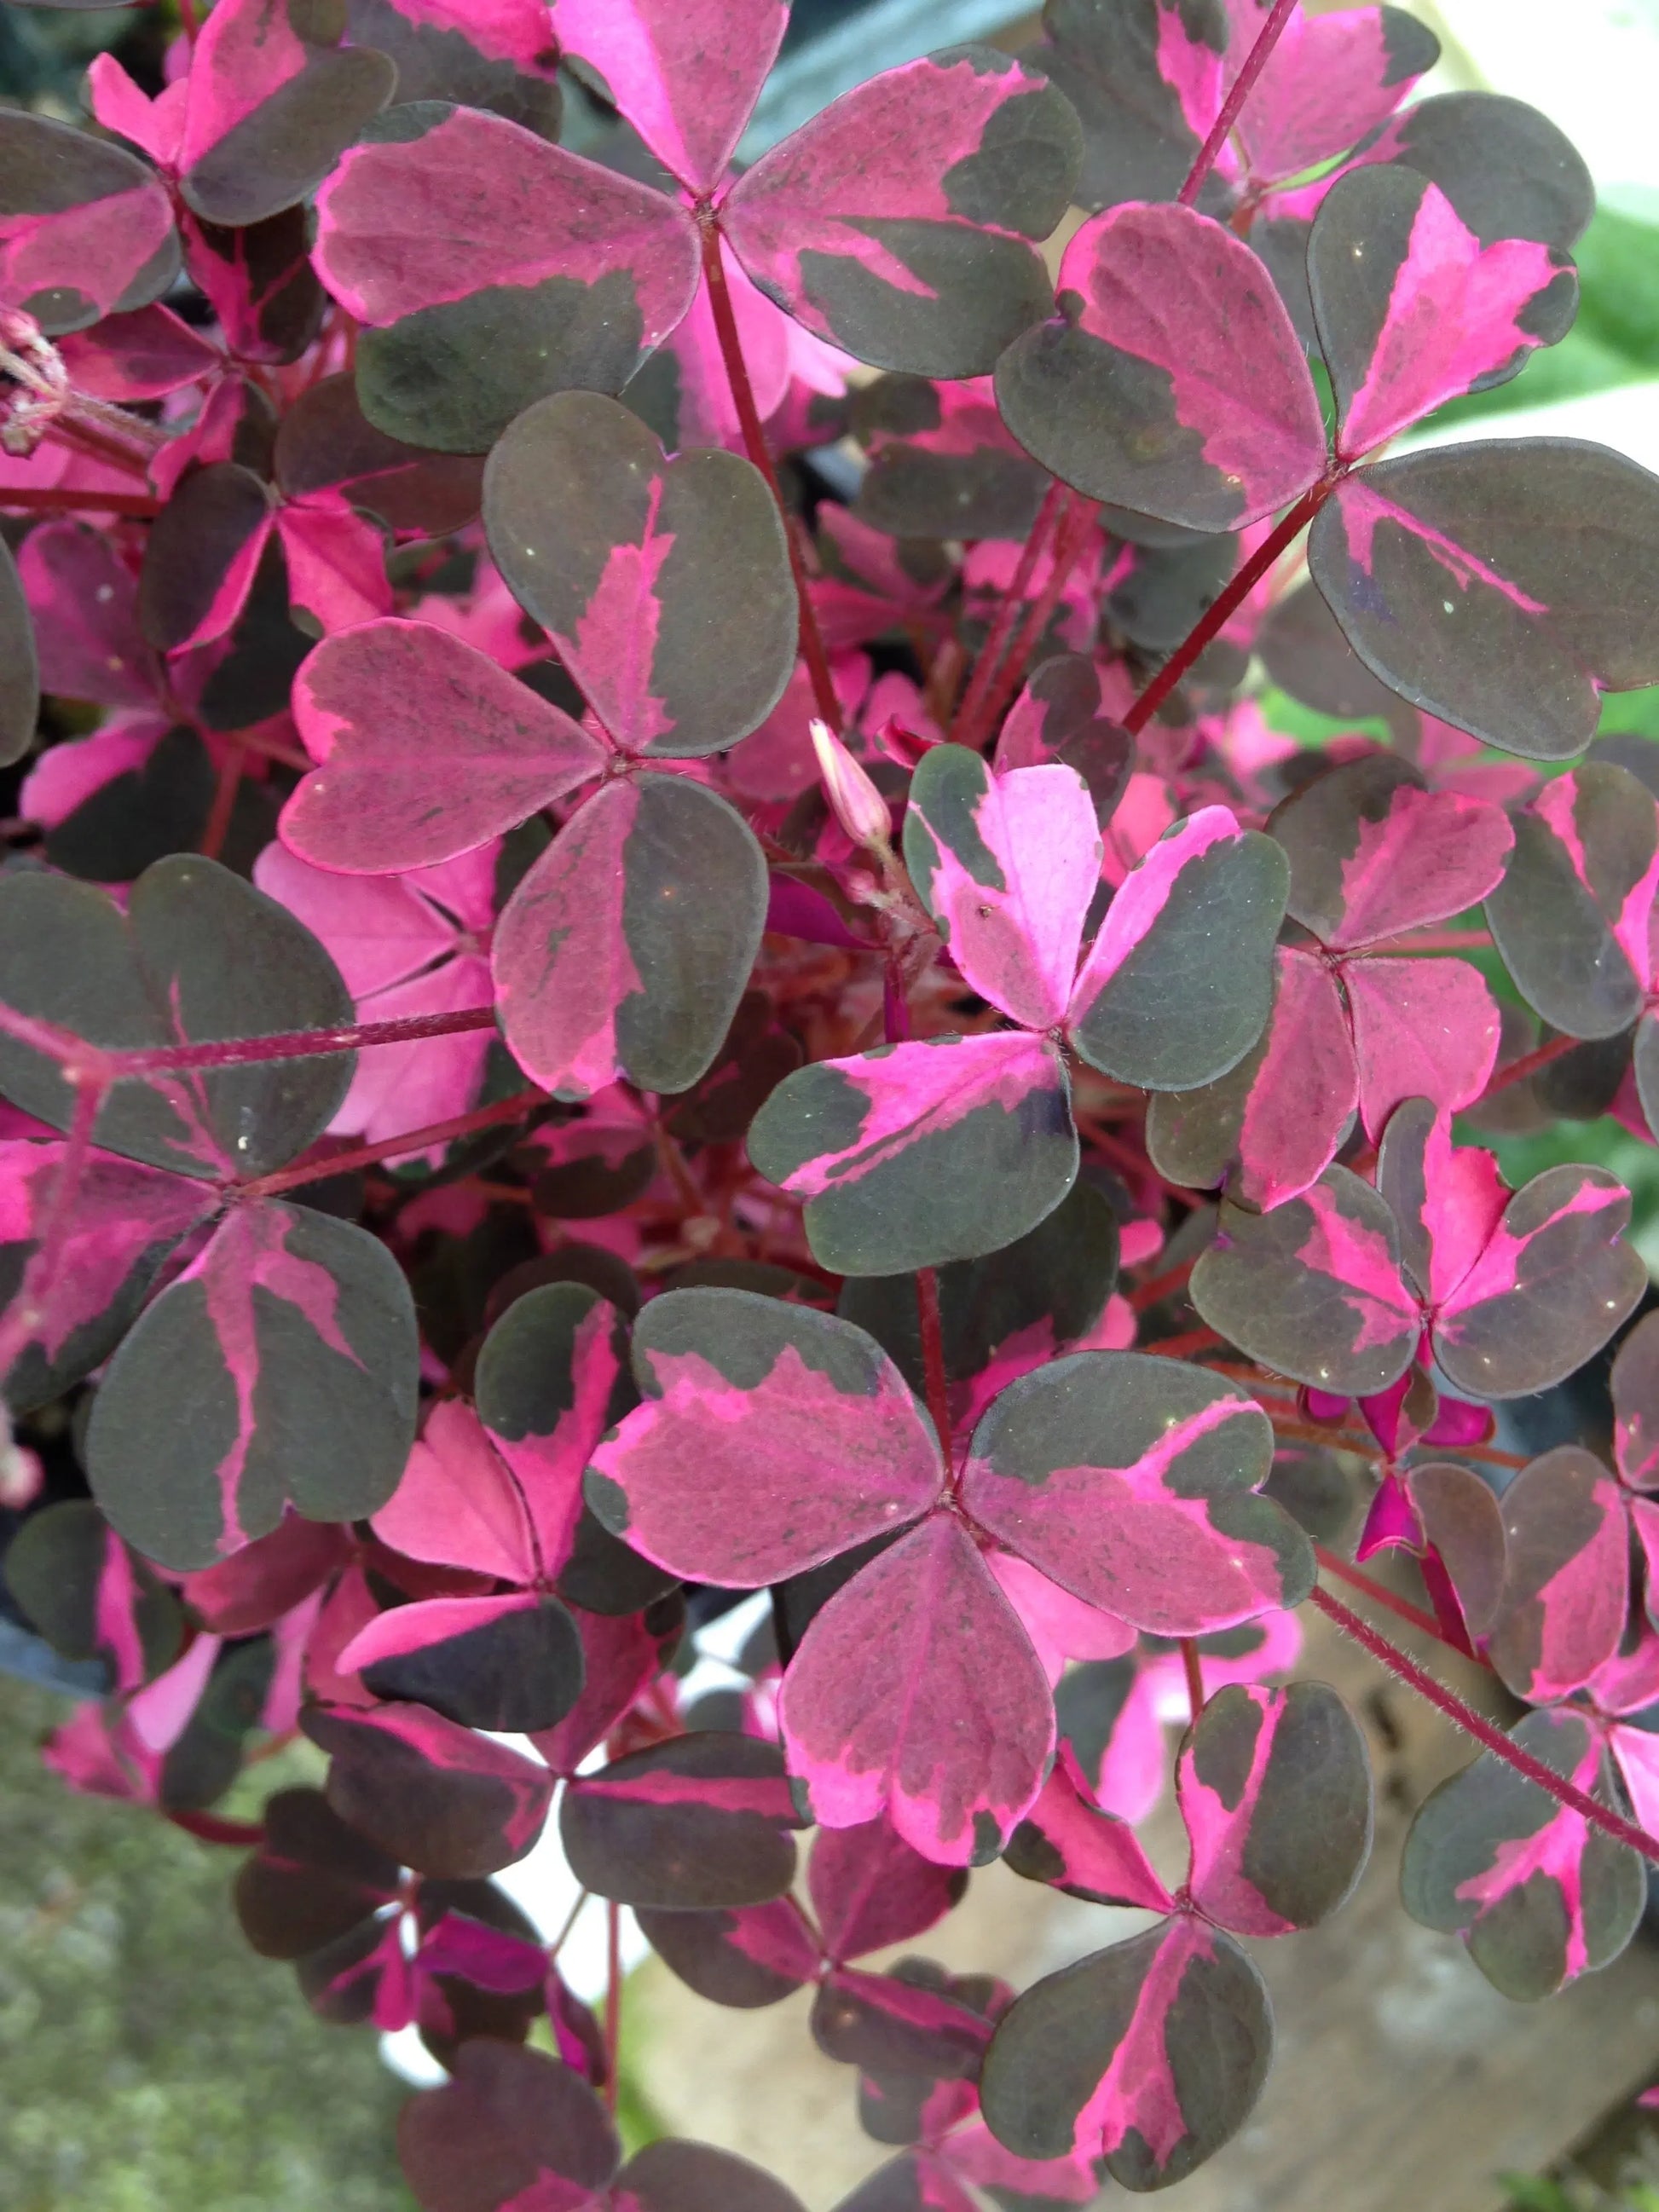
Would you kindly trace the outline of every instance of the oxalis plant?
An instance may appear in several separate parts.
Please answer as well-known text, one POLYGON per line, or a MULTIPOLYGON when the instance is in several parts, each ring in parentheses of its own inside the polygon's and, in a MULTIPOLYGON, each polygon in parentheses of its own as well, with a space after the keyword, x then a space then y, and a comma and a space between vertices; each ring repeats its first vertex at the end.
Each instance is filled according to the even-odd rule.
POLYGON ((70 1785, 143 1802, 242 1860, 241 1924, 329 2019, 418 2028, 450 2077, 406 2107, 401 2157, 426 2212, 789 2212, 791 2191, 723 2150, 659 2141, 623 2164, 615 2122, 624 1905, 670 1969, 714 2004, 761 2007, 811 1986, 813 2032, 890 2160, 844 2212, 1056 2207, 1179 2182, 1237 2130, 1268 2081, 1273 2020, 1250 1947, 1322 1922, 1352 1890, 1372 1835, 1366 1744, 1334 1692, 1291 1674, 1308 1606, 1468 1732, 1475 1756, 1418 1809, 1401 1868, 1404 1905, 1513 1998, 1542 1998, 1623 1949, 1658 1853, 1659 1320, 1626 1333, 1611 1366, 1612 1425, 1528 1461, 1492 1442, 1504 1405, 1560 1384, 1613 1343, 1646 1289, 1621 1186, 1582 1164, 1506 1188, 1480 1129, 1609 1110, 1640 1135, 1659 1115, 1659 808, 1641 752, 1593 744, 1602 695, 1659 682, 1659 480, 1595 444, 1532 438, 1387 454, 1441 404, 1511 378, 1572 323, 1587 173, 1540 115, 1480 94, 1406 100, 1436 42, 1391 6, 1300 18, 1291 0, 1051 0, 1032 48, 955 47, 875 76, 744 167, 733 157, 787 26, 775 0, 216 0, 147 89, 110 53, 88 73, 88 125, 1 110, 0 732, 20 775, 0 888, 0 1167, 12 1493, 45 1480, 5 1562, 14 1599, 58 1649, 107 1674, 46 1752, 70 1785), (996 1857, 1030 1881, 1147 1915, 1144 1929, 1026 1988, 869 1955, 925 1936, 996 1857), (612 1934, 602 2019, 492 1881, 550 1821, 612 1934), (751 1590, 771 1593, 735 1691, 687 1702, 690 1632, 751 1590), (280 1790, 253 1824, 213 1809, 246 1762, 299 1730, 327 1756, 326 1787, 280 1790), (1525 1715, 1502 1729, 1382 1633, 1389 1613, 1490 1671, 1525 1715), (1261 670, 1351 733, 1302 750, 1263 720, 1261 670), (1171 1776, 1188 1856, 1156 1869, 1136 1834, 1171 1776), (1415 1562, 1417 1598, 1364 1567, 1385 1549, 1415 1562))

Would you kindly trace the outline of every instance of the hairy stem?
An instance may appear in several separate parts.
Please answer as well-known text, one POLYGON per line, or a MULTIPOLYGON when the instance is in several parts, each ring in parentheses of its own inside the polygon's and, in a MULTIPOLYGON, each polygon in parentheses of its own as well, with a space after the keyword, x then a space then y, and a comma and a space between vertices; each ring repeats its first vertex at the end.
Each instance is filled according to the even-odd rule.
POLYGON ((781 520, 798 597, 800 650, 807 665, 818 714, 837 733, 842 729, 842 717, 788 507, 766 441, 748 372, 722 260, 720 234, 711 210, 700 210, 703 272, 717 337, 749 458, 765 478, 781 520))
POLYGON ((289 1190, 378 1164, 385 1160, 518 1120, 545 1102, 545 1094, 538 1090, 526 1090, 471 1111, 317 1159, 299 1164, 236 1187, 243 1199, 272 1198, 289 1190))
POLYGON ((937 1271, 929 1267, 916 1272, 916 1295, 927 1403, 947 1467, 951 1460, 951 1425, 937 1271))
POLYGON ((1296 7, 1297 0, 1278 0, 1231 87, 1213 125, 1176 197, 1180 204, 1191 207, 1221 152, 1252 90, 1296 7))
MULTIPOLYGON (((98 1061, 112 1078, 198 1068, 210 1068, 324 1055, 388 1043, 415 1042, 495 1026, 495 1010, 490 1006, 355 1024, 331 1030, 317 1030, 222 1042, 105 1053, 74 1039, 75 1049, 98 1061)), ((0 1030, 9 1034, 9 1014, 0 1019, 0 1030)))
POLYGON ((997 609, 950 732, 951 741, 974 748, 982 740, 983 709, 1037 565, 1068 498, 1066 488, 1057 480, 1049 484, 1023 547, 1011 582, 997 609))
POLYGON ((1137 734, 1192 667, 1206 647, 1222 629, 1261 577, 1267 574, 1324 504, 1340 477, 1334 471, 1326 476, 1291 507, 1280 522, 1238 571, 1189 634, 1136 699, 1123 717, 1123 726, 1133 735, 1137 734))
POLYGON ((1498 1759, 1591 1825, 1632 1848, 1651 1863, 1659 1865, 1659 1841, 1546 1766, 1323 1589, 1316 1587, 1310 1600, 1340 1631, 1359 1644, 1390 1672, 1498 1759))
POLYGON ((1433 1615, 1403 1598, 1322 1544, 1316 1542, 1312 1547, 1320 1568, 1439 1643, 1448 1642, 1433 1615))

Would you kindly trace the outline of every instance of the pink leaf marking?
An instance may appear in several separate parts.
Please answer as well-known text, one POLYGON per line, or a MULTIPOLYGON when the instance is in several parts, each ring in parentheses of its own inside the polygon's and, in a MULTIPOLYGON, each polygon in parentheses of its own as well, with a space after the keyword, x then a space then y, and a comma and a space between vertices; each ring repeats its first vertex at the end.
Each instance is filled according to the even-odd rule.
POLYGON ((623 113, 666 168, 694 193, 708 194, 720 182, 778 50, 788 19, 785 0, 555 0, 553 27, 562 46, 600 71, 623 113))
POLYGON ((991 776, 973 809, 974 828, 1004 879, 1005 889, 979 880, 922 808, 918 811, 933 835, 939 857, 925 896, 943 929, 952 957, 969 987, 1026 1029, 1046 1030, 1065 1013, 1076 969, 1084 920, 1099 875, 1101 845, 1088 788, 1073 769, 1055 763, 991 776))
POLYGON ((1026 1818, 1030 1826, 1062 1863, 1060 1869, 1045 1877, 1072 1894, 1103 1903, 1165 1912, 1174 1911, 1174 1900, 1151 1864, 1129 1822, 1099 1809, 1091 1799, 1069 1746, 1062 1743, 1056 1764, 1026 1818))
POLYGON ((1358 1102, 1358 1070, 1349 1024, 1335 981, 1322 960, 1297 948, 1275 948, 1276 991, 1264 1054, 1246 1099, 1239 1132, 1237 1188, 1229 1193, 1263 1212, 1307 1192, 1334 1157, 1345 1126, 1358 1102))
POLYGON ((1175 882, 1187 865, 1220 843, 1242 836, 1239 823, 1228 807, 1213 805, 1200 807, 1159 838, 1126 878, 1113 900, 1099 933, 1083 963, 1071 999, 1067 1017, 1073 1024, 1084 1018, 1095 999, 1153 927, 1167 902, 1175 882))
POLYGON ((569 1559, 576 1525, 582 1510, 582 1476, 607 1426, 607 1413, 621 1364, 615 1340, 619 1316, 604 1299, 597 1301, 574 1328, 570 1358, 574 1401, 559 1413, 553 1431, 544 1435, 531 1431, 516 1439, 489 1430, 492 1443, 517 1480, 531 1517, 544 1576, 556 1576, 569 1559))
POLYGON ((1168 2024, 1189 1966, 1212 1954, 1217 1938, 1195 1917, 1180 1915, 1161 1928, 1129 2021, 1096 2090, 1078 2117, 1075 2137, 1078 2150, 1112 2154, 1133 2134, 1139 2138, 1143 2155, 1163 2166, 1190 2131, 1166 2041, 1168 2024))
POLYGON ((411 1559, 463 1567, 525 1586, 535 1579, 534 1554, 524 1504, 495 1448, 470 1405, 452 1398, 434 1405, 393 1498, 374 1516, 373 1527, 383 1541, 411 1559))
POLYGON ((1368 578, 1374 574, 1374 539, 1378 526, 1387 522, 1424 545, 1462 592, 1476 586, 1492 591, 1524 615, 1547 615, 1548 608, 1509 580, 1466 546, 1453 540, 1409 509, 1376 489, 1370 477, 1363 472, 1341 481, 1334 495, 1350 557, 1368 578))
POLYGON ((661 617, 658 578, 675 544, 674 533, 657 531, 664 487, 660 475, 650 485, 641 544, 614 544, 572 635, 551 633, 564 660, 614 742, 625 751, 637 753, 677 726, 665 701, 649 690, 661 617))
POLYGON ((1409 1097, 1422 1097, 1449 1111, 1468 1106, 1483 1092, 1495 1062, 1501 1035, 1498 1008, 1483 976, 1468 963, 1454 958, 1370 958, 1353 960, 1344 968, 1359 1080, 1359 1099, 1366 1133, 1376 1142, 1395 1108, 1409 1097))
POLYGON ((470 645, 431 624, 388 618, 329 638, 307 659, 294 686, 294 711, 301 735, 317 765, 283 809, 280 834, 291 850, 322 867, 349 873, 379 874, 439 863, 486 843, 597 774, 608 755, 600 742, 470 645))
POLYGON ((1448 400, 1473 391, 1540 341, 1524 327, 1524 311, 1564 265, 1547 246, 1523 238, 1504 238, 1483 247, 1437 185, 1428 184, 1413 224, 1408 251, 1396 272, 1382 331, 1369 368, 1339 427, 1338 450, 1346 459, 1356 459, 1448 400))
POLYGON ((995 1855, 1037 1794, 1054 1742, 1054 1711, 1045 1675, 1026 1636, 958 1520, 935 1514, 864 1568, 814 1619, 785 1678, 781 1710, 790 1771, 805 1783, 817 1823, 827 1828, 858 1826, 885 1809, 896 1832, 925 1857, 946 1865, 979 1863, 995 1855))
MULTIPOLYGON (((1389 9, 1368 5, 1315 17, 1294 12, 1246 102, 1237 127, 1254 179, 1285 179, 1345 151, 1390 115, 1430 62, 1435 42, 1424 32, 1419 52, 1408 44, 1404 56, 1391 50, 1389 9)), ((1243 52, 1236 37, 1233 52, 1242 60, 1243 52)))
MULTIPOLYGON (((1559 1894, 1565 1922, 1565 1983, 1584 1972, 1589 1963, 1583 1908, 1583 1856, 1591 1831, 1583 1815, 1559 1805, 1540 1827, 1528 1835, 1503 1838, 1496 1842, 1491 1864, 1457 1885, 1456 1897, 1474 1907, 1472 1922, 1500 1907, 1507 1897, 1538 1879, 1553 1884, 1559 1894)), ((1601 1778, 1602 1746, 1600 1737, 1578 1715, 1550 1714, 1554 1727, 1579 1732, 1583 1750, 1563 1777, 1582 1790, 1595 1793, 1601 1778)))
POLYGON ((337 1663, 343 1671, 354 1672, 480 1630, 512 1613, 533 1609, 539 1601, 534 1591, 518 1591, 502 1596, 429 1599, 392 1607, 360 1631, 340 1654, 337 1663))
POLYGON ((1419 926, 1440 921, 1480 902, 1502 878, 1514 842, 1513 830, 1499 807, 1449 792, 1429 792, 1402 781, 1389 793, 1386 812, 1379 821, 1355 814, 1356 848, 1341 860, 1342 922, 1328 940, 1333 949, 1349 950, 1370 945, 1419 926))
POLYGON ((1357 1327, 1351 1347, 1357 1352, 1397 1340, 1403 1328, 1415 1328, 1419 1317, 1418 1304, 1406 1285, 1383 1234, 1342 1212, 1329 1186, 1318 1182, 1301 1195, 1313 1216, 1311 1231, 1296 1256, 1309 1270, 1328 1276, 1357 1327))

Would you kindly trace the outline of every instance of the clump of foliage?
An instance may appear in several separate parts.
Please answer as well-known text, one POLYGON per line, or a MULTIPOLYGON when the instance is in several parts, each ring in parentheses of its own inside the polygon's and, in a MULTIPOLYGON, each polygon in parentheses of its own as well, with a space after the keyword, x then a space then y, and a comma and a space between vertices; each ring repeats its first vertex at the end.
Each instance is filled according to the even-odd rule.
POLYGON ((1480 1755, 1419 1808, 1403 1863, 1404 1903, 1514 1997, 1540 1998, 1620 1952, 1657 1858, 1659 1321, 1627 1333, 1612 1367, 1614 1428, 1530 1461, 1494 1448, 1494 1407, 1558 1385, 1610 1345, 1645 1291, 1620 1184, 1572 1164, 1509 1190, 1480 1130, 1599 1114, 1659 1127, 1659 805, 1641 754, 1594 744, 1602 695, 1659 682, 1659 481, 1601 447, 1547 438, 1383 455, 1437 407, 1509 379, 1572 324, 1588 175, 1544 118, 1480 94, 1401 102, 1436 54, 1423 27, 1387 5, 1302 20, 1291 0, 1054 0, 1027 58, 958 46, 877 76, 742 169, 733 157, 786 27, 782 0, 216 0, 148 90, 107 52, 88 73, 92 128, 2 111, 0 732, 21 779, 0 890, 0 1067, 10 1494, 55 1470, 9 1553, 9 1589, 43 1634, 110 1679, 47 1753, 72 1785, 148 1802, 210 1843, 252 1846, 236 1882, 242 1926, 328 2018, 418 2027, 452 2077, 406 2111, 403 2162, 428 2212, 540 2207, 784 2212, 790 2193, 724 2152, 665 2142, 623 2163, 611 2118, 620 1985, 598 2022, 492 1877, 556 1822, 574 1872, 714 2003, 758 2007, 811 1984, 817 2040, 857 2072, 862 2122, 895 2157, 847 2207, 1054 2206, 1178 2182, 1238 2130, 1268 2077, 1272 2014, 1249 1950, 1337 1911, 1370 1849, 1372 1784, 1362 1734, 1334 1692, 1286 1674, 1310 1604, 1469 1730, 1480 1755), (1030 1880, 1148 1914, 1145 1930, 1026 1989, 867 1955, 922 1936, 998 1856, 1030 1880), (738 1696, 689 1706, 676 1668, 689 1630, 756 1590, 772 1595, 738 1696), (279 1792, 256 1827, 213 1811, 252 1745, 300 1729, 329 1755, 326 1790, 279 1792), (1382 1636, 1383 1606, 1486 1665, 1529 1711, 1504 1733, 1382 1636), (1370 1464, 1357 1561, 1391 1547, 1421 1566, 1418 1606, 1319 1540, 1346 1522, 1357 1458, 1370 1464), (1263 721, 1261 672, 1350 732, 1304 751, 1263 721), (1135 1835, 1170 1771, 1190 1858, 1171 1888, 1135 1835), (1080 205, 1054 286, 1038 247, 1080 205))

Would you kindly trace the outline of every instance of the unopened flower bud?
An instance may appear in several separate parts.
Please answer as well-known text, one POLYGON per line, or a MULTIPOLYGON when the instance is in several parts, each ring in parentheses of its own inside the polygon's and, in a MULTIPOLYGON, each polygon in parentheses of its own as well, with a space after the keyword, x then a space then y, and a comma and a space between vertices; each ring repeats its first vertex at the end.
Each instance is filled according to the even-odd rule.
POLYGON ((890 823, 887 803, 863 767, 823 720, 815 719, 810 723, 811 732, 828 802, 840 824, 856 845, 886 851, 890 842, 890 823))

